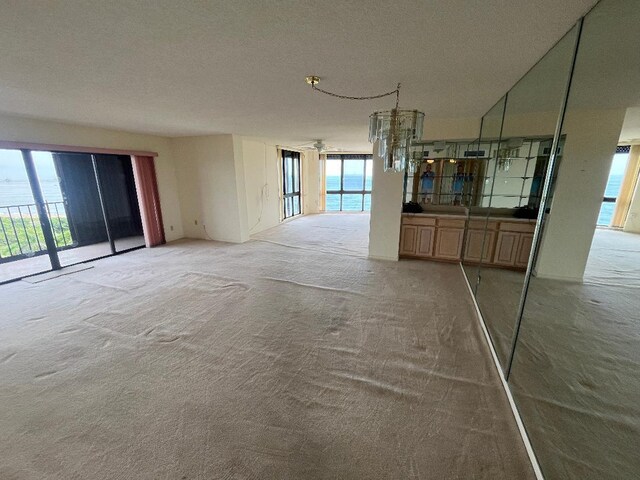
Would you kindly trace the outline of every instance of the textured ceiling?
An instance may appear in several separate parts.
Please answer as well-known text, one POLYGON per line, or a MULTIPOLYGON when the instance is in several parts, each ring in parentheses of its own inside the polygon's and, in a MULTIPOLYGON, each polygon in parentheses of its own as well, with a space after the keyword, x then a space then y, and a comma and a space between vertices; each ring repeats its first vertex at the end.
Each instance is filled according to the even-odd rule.
POLYGON ((233 133, 271 138, 282 143, 297 144, 320 138, 337 147, 357 149, 367 147, 367 117, 373 110, 391 108, 393 98, 358 103, 339 100, 312 92, 304 82, 305 75, 314 73, 324 78, 321 87, 344 94, 365 95, 393 89, 397 82, 402 82, 401 106, 424 110, 429 118, 479 117, 594 4, 595 0, 489 0, 474 3, 467 0, 326 1, 277 0, 269 1, 81 0, 49 1, 24 0, 3 2, 0 12, 0 112, 172 136, 218 133, 233 133))

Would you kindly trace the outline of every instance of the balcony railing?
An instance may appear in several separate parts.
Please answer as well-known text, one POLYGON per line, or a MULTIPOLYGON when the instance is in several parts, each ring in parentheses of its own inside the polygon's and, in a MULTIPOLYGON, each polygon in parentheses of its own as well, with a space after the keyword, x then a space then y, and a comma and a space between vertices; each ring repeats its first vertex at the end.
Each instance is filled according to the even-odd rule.
MULTIPOLYGON (((35 204, 0 206, 0 263, 46 253, 46 246, 42 229, 35 204)), ((47 202, 45 204, 50 221, 56 246, 60 249, 73 246, 74 242, 63 202, 47 202)))

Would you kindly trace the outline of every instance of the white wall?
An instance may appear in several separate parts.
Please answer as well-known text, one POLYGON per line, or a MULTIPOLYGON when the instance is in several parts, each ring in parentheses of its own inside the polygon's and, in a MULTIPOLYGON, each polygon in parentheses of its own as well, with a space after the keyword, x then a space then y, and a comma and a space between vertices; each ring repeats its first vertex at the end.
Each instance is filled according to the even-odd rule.
POLYGON ((242 139, 242 149, 246 196, 248 232, 250 235, 278 225, 280 221, 280 204, 279 200, 280 178, 280 163, 277 157, 277 147, 273 144, 258 140, 242 139))
POLYGON ((302 172, 302 190, 303 214, 315 214, 320 212, 320 192, 322 187, 320 184, 320 169, 319 152, 315 151, 306 151, 301 154, 302 172))
POLYGON ((244 168, 241 144, 241 140, 229 135, 211 135, 213 136, 184 137, 171 139, 171 149, 176 160, 184 233, 188 238, 198 238, 232 242, 243 242, 248 240, 247 204, 244 186, 244 168))
POLYGON ((377 148, 374 148, 373 161, 372 191, 370 221, 369 244, 369 256, 372 258, 388 260, 398 260, 400 230, 402 207, 402 197, 404 173, 400 172, 384 172, 384 164, 383 159, 377 156, 377 148))
POLYGON ((638 183, 635 190, 629 209, 626 221, 623 230, 629 233, 640 233, 640 183, 638 183))
POLYGON ((566 116, 563 131, 566 139, 550 212, 547 221, 535 270, 537 276, 541 277, 581 282, 590 250, 613 156, 618 142, 626 109, 612 109, 614 110, 569 111, 566 116))
POLYGON ((424 129, 422 138, 426 140, 473 139, 479 137, 481 118, 470 117, 446 119, 431 119, 427 116, 424 123, 424 129))
POLYGON ((175 166, 168 139, 160 137, 63 123, 50 121, 32 119, 8 115, 0 114, 0 140, 21 142, 51 144, 127 150, 153 151, 158 153, 155 163, 166 240, 170 241, 183 237, 182 221, 175 166))

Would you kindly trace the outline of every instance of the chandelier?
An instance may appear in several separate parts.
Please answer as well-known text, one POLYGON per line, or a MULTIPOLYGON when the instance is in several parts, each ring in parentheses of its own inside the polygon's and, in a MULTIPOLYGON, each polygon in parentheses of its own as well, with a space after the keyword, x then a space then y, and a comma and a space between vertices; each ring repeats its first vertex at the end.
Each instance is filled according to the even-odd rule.
POLYGON ((396 99, 395 108, 385 111, 376 111, 369 116, 369 141, 373 143, 378 142, 378 148, 377 155, 383 159, 385 172, 397 172, 415 167, 412 163, 412 142, 421 141, 424 122, 424 113, 417 110, 404 110, 399 108, 400 83, 393 91, 377 95, 360 97, 340 95, 317 88, 320 78, 316 76, 307 76, 305 80, 316 91, 342 99, 355 100, 370 100, 395 95, 396 99))
POLYGON ((519 151, 522 146, 524 142, 524 138, 508 138, 504 143, 506 144, 505 147, 499 149, 497 155, 497 166, 499 171, 508 172, 512 164, 513 160, 517 159, 519 155, 519 151))

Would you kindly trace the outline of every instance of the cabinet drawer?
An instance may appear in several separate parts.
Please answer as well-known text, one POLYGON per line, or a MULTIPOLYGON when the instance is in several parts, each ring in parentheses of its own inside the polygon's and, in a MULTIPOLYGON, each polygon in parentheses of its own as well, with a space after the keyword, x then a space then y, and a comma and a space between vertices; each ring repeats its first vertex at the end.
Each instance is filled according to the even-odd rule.
POLYGON ((487 222, 483 220, 474 219, 469 221, 468 226, 469 229, 478 230, 484 230, 486 225, 487 230, 497 230, 498 226, 497 222, 487 222))
POLYGON ((535 229, 535 223, 520 223, 500 222, 500 231, 522 232, 525 233, 533 233, 535 229))
POLYGON ((453 228, 464 228, 465 226, 465 220, 451 219, 438 219, 438 224, 437 222, 438 227, 453 228))
POLYGON ((429 217, 414 217, 402 217, 402 225, 415 225, 436 226, 436 219, 429 217))

